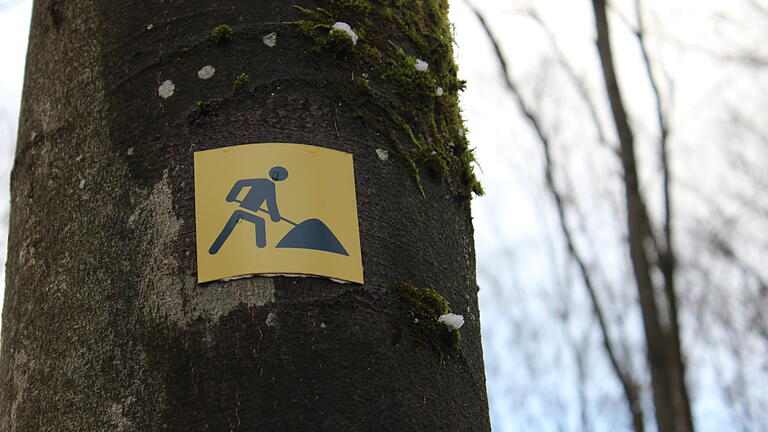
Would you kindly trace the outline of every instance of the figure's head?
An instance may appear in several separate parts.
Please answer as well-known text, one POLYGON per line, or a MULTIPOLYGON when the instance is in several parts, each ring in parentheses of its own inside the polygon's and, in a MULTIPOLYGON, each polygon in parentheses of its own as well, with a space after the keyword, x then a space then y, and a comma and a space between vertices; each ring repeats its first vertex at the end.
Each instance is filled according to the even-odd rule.
POLYGON ((285 180, 288 176, 288 171, 284 167, 278 166, 274 166, 276 167, 271 168, 269 172, 269 174, 270 178, 274 181, 280 181, 285 180))

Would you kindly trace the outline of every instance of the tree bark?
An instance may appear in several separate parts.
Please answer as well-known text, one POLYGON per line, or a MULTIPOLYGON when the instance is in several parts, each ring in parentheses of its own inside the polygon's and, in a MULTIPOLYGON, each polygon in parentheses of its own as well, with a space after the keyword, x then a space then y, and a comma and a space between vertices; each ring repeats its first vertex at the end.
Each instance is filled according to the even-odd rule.
POLYGON ((34 6, 16 160, 12 176, 12 206, 0 366, 0 431, 48 431, 459 430, 489 430, 477 304, 471 218, 466 192, 474 187, 466 144, 455 98, 459 88, 451 55, 444 1, 426 0, 403 6, 361 1, 305 2, 303 11, 281 1, 144 2, 39 0, 34 6), (226 282, 196 284, 193 151, 259 142, 294 142, 353 153, 365 284, 340 284, 321 278, 257 277, 226 282), (403 280, 438 292, 465 321, 458 346, 436 350, 414 330, 412 307, 391 288, 403 280), (357 45, 336 47, 325 26, 287 24, 309 18, 345 21, 360 33, 357 45), (395 66, 403 55, 428 61, 427 75, 399 76, 395 66), (231 42, 218 44, 211 37, 212 28, 225 23, 235 31, 231 42), (445 87, 443 100, 419 86, 426 77, 445 87), (174 93, 166 99, 157 94, 166 79, 174 82, 174 93), (199 79, 196 72, 208 64, 217 70, 210 80, 199 79), (278 43, 270 48, 261 38, 275 31, 278 43), (250 77, 248 84, 233 85, 242 72, 250 77))

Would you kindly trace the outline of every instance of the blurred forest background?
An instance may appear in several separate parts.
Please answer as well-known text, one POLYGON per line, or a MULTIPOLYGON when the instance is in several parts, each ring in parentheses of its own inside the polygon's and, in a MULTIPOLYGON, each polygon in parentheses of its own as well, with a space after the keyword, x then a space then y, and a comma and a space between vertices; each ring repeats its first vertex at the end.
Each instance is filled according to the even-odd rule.
MULTIPOLYGON (((657 0, 514 0, 451 0, 460 76, 469 82, 461 102, 486 194, 473 200, 485 358, 492 421, 495 431, 663 431, 665 418, 683 418, 688 405, 698 431, 768 431, 768 171, 768 0, 672 2, 657 0), (678 379, 684 365, 685 381, 678 379)), ((15 143, 31 0, 0 0, 1 65, 0 75, 0 289, 3 285, 9 199, 8 184, 15 143)))

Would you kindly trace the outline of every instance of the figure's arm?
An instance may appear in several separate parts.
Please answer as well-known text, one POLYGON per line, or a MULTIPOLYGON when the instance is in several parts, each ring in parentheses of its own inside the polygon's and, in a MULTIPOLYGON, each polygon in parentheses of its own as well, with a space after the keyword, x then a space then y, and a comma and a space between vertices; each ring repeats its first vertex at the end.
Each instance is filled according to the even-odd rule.
POLYGON ((267 209, 273 222, 278 222, 281 218, 277 204, 276 199, 275 184, 270 181, 269 184, 271 186, 268 191, 266 198, 267 209))
POLYGON ((226 202, 234 202, 242 189, 242 188, 252 186, 254 185, 254 181, 249 179, 241 179, 236 182, 231 189, 228 194, 226 198, 226 202))

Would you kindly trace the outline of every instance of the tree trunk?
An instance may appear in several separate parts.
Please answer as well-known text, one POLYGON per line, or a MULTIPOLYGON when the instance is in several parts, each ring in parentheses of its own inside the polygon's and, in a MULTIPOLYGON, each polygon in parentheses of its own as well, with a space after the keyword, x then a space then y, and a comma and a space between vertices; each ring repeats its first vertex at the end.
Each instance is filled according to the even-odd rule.
POLYGON ((694 432, 693 421, 685 379, 684 366, 682 359, 674 286, 674 267, 660 268, 665 277, 665 287, 670 303, 667 307, 667 315, 660 309, 662 304, 653 281, 653 256, 668 255, 667 259, 673 259, 671 245, 667 245, 668 251, 662 255, 658 251, 658 244, 653 237, 651 224, 639 182, 634 136, 624 105, 614 66, 605 0, 592 0, 597 36, 597 47, 603 72, 604 81, 619 142, 619 153, 623 170, 627 216, 628 244, 643 322, 656 423, 659 432, 694 432))
POLYGON ((0 431, 51 431, 458 430, 489 430, 477 306, 469 190, 477 191, 456 99, 459 88, 444 0, 368 4, 365 0, 306 1, 302 9, 280 1, 147 2, 42 0, 35 2, 16 159, 12 177, 12 207, 0 367, 0 431), (365 285, 341 284, 322 278, 261 277, 203 284, 196 283, 193 152, 247 143, 299 142, 353 153, 365 285), (441 336, 455 334, 414 298, 428 294, 447 301, 454 312, 465 317, 460 342, 441 336), (336 20, 349 23, 360 40, 330 29, 336 20), (213 77, 201 80, 196 73, 207 64, 216 68, 213 77), (233 29, 230 41, 223 26, 214 38, 212 30, 223 23, 233 29), (430 64, 425 72, 414 68, 417 57, 430 64))

